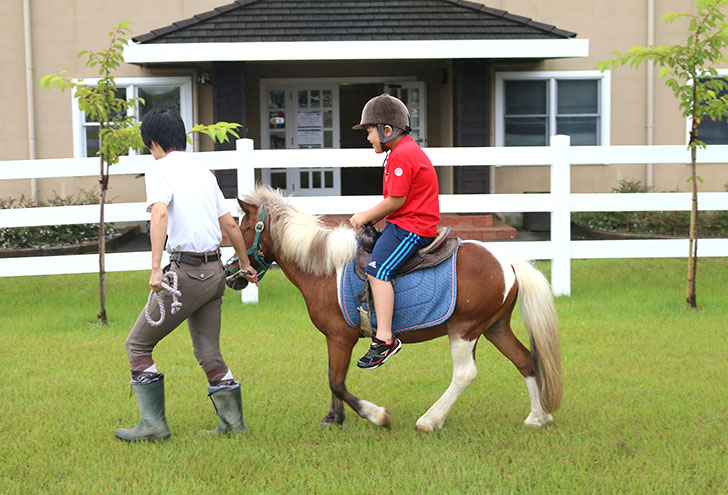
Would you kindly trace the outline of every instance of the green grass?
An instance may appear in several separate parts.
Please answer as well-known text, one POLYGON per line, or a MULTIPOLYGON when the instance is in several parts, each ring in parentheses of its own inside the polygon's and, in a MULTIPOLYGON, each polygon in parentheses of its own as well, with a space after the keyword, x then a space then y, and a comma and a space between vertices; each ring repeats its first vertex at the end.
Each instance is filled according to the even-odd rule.
MULTIPOLYGON (((166 378, 167 415, 173 437, 165 443, 130 445, 113 439, 114 428, 136 425, 138 414, 130 389, 124 340, 147 296, 147 272, 108 274, 108 328, 97 325, 97 276, 83 275, 0 279, 0 398, 0 493, 186 494, 281 493, 290 494, 407 493, 578 494, 589 493, 720 494, 728 492, 728 469, 724 467, 728 448, 726 377, 728 373, 728 305, 725 294, 728 266, 726 259, 705 259, 699 264, 697 296, 702 311, 687 311, 684 305, 686 264, 684 260, 581 260, 572 263, 572 296, 557 299, 563 347, 564 399, 553 424, 536 431, 521 425, 530 410, 525 384, 513 366, 483 339, 477 350, 479 375, 453 408, 443 430, 425 436, 414 431, 414 422, 439 396, 450 382, 451 362, 446 338, 406 347, 388 366, 366 373, 352 366, 347 383, 354 394, 388 408, 393 418, 393 431, 381 430, 348 409, 343 427, 321 428, 318 423, 330 406, 324 337, 311 325, 301 296, 278 270, 268 274, 260 287, 261 304, 242 306, 237 293, 227 292, 224 302, 222 348, 226 360, 242 385, 248 434, 229 438, 206 438, 197 432, 217 424, 213 408, 206 394, 206 381, 193 356, 185 326, 159 344, 154 357, 166 378)), ((524 338, 520 315, 513 322, 518 336, 524 338)), ((366 351, 363 339, 355 350, 355 358, 366 351)))

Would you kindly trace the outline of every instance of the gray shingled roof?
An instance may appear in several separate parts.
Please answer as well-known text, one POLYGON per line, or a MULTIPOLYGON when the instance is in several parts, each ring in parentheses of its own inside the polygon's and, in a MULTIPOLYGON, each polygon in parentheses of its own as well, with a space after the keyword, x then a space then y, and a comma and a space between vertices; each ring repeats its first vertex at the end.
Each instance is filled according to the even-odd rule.
POLYGON ((459 0, 238 0, 232 3, 133 38, 138 43, 268 42, 293 41, 392 40, 499 39, 559 39, 576 37, 576 33, 567 31, 501 10, 486 7, 481 4, 459 0))

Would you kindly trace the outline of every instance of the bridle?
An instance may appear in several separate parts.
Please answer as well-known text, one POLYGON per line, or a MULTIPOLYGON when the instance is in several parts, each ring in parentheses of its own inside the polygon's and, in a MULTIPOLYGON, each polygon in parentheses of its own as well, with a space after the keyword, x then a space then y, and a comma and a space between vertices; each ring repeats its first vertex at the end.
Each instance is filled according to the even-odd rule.
POLYGON ((247 250, 247 255, 252 256, 256 263, 263 268, 258 271, 258 280, 262 280, 263 276, 274 262, 267 262, 264 257, 261 247, 261 235, 264 229, 264 223, 265 209, 262 207, 258 221, 255 226, 255 236, 253 246, 247 250))

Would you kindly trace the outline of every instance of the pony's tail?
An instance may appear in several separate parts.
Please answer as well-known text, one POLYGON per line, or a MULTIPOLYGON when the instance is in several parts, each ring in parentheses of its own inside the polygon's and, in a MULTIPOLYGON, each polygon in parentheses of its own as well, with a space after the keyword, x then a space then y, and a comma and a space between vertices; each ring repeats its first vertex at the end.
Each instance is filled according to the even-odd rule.
POLYGON ((561 359, 560 339, 558 328, 558 320, 554 305, 553 295, 549 284, 544 275, 525 260, 512 263, 518 284, 518 296, 520 300, 521 313, 530 339, 530 344, 542 406, 546 412, 553 413, 559 408, 562 396, 561 359))

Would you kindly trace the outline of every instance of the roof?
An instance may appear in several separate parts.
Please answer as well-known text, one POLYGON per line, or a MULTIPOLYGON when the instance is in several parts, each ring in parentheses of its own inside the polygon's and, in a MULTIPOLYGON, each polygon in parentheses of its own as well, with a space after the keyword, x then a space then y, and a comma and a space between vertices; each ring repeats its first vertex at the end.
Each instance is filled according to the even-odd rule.
POLYGON ((238 0, 232 3, 133 38, 136 42, 146 44, 201 43, 222 43, 399 40, 514 40, 563 39, 576 37, 575 33, 477 3, 458 0, 238 0))

